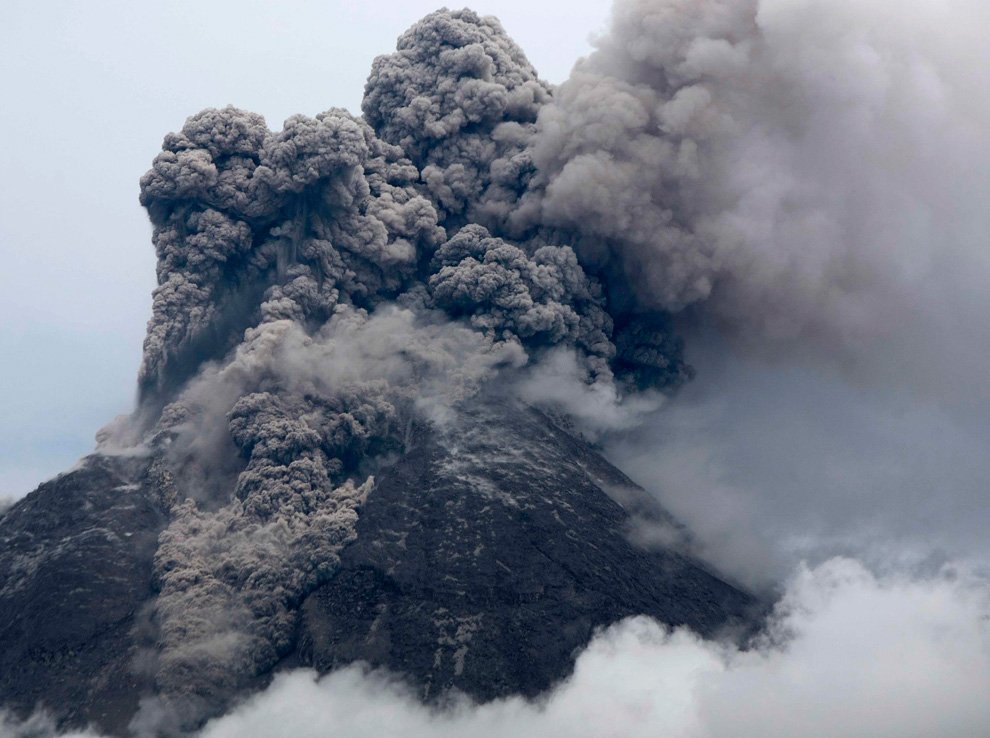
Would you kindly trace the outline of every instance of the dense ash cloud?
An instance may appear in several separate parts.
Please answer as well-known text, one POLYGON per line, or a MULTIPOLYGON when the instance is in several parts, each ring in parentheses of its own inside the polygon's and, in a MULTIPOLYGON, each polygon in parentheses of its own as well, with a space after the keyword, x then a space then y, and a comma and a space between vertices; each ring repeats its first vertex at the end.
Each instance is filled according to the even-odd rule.
POLYGON ((163 446, 178 494, 171 510, 172 522, 160 538, 154 569, 159 588, 154 615, 159 634, 154 669, 163 704, 148 705, 137 723, 152 725, 159 715, 184 714, 192 725, 268 671, 290 647, 297 616, 293 606, 336 571, 339 550, 354 538, 359 505, 374 486, 374 460, 402 450, 410 424, 417 418, 436 418, 438 408, 451 407, 475 393, 502 368, 525 364, 526 356, 517 342, 496 341, 469 328, 392 306, 373 313, 340 305, 330 320, 311 334, 292 319, 273 320, 250 330, 230 360, 206 368, 162 414, 155 443, 163 446), (241 462, 227 478, 210 476, 210 468, 234 448, 241 462))
POLYGON ((615 4, 611 28, 542 109, 527 148, 536 173, 511 219, 517 233, 550 226, 568 231, 587 269, 602 268, 634 291, 638 303, 675 311, 693 305, 753 347, 808 354, 816 361, 920 385, 942 384, 942 392, 981 392, 974 345, 987 343, 986 301, 977 296, 990 275, 983 245, 990 221, 987 215, 990 109, 983 94, 990 65, 987 48, 972 30, 986 21, 985 7, 975 2, 920 2, 906 9, 887 1, 820 3, 777 0, 621 0, 615 4), (885 353, 874 350, 879 340, 887 341, 885 353))
MULTIPOLYGON (((675 384, 683 372, 677 342, 645 339, 650 348, 617 353, 605 294, 568 246, 532 238, 513 243, 467 222, 494 184, 488 173, 496 159, 509 155, 496 128, 513 125, 529 132, 550 92, 496 21, 467 11, 438 11, 400 38, 397 53, 377 59, 366 92, 364 121, 341 110, 289 118, 280 132, 270 131, 260 116, 233 108, 202 111, 164 141, 163 150, 141 182, 141 200, 153 222, 159 274, 141 372, 142 401, 137 440, 162 459, 171 486, 164 494, 172 516, 154 561, 158 595, 151 618, 157 645, 148 660, 161 696, 145 706, 136 724, 155 730, 178 713, 194 725, 273 667, 291 644, 295 603, 334 573, 340 549, 353 538, 360 503, 374 486, 374 469, 391 454, 402 453, 405 434, 414 422, 445 422, 456 407, 501 373, 539 363, 556 348, 571 351, 577 363, 575 386, 593 386, 617 405, 622 395, 612 367, 638 383, 645 368, 648 384, 675 384)), ((134 438, 134 427, 112 428, 102 442, 107 452, 134 438)))
POLYGON ((400 146, 421 171, 423 183, 443 215, 445 223, 460 225, 468 221, 491 225, 490 210, 499 210, 515 200, 515 193, 532 167, 522 145, 531 130, 541 106, 550 100, 550 86, 541 80, 521 49, 508 37, 498 20, 466 9, 457 11, 440 10, 423 18, 399 38, 396 53, 378 57, 374 62, 362 106, 365 118, 385 141, 400 146))
POLYGON ((433 302, 452 316, 467 316, 474 327, 497 340, 514 339, 527 346, 576 346, 587 360, 594 375, 610 374, 608 363, 615 355, 615 348, 611 342, 612 321, 605 309, 600 287, 586 276, 572 250, 568 247, 542 246, 529 255, 519 247, 492 237, 482 226, 472 225, 464 228, 437 250, 428 284, 433 302))
MULTIPOLYGON (((441 10, 422 19, 400 37, 395 53, 376 58, 366 87, 363 108, 365 118, 383 139, 402 148, 420 170, 424 192, 431 198, 451 236, 461 227, 473 234, 481 227, 530 255, 570 252, 572 241, 581 237, 544 218, 518 225, 519 210, 542 180, 534 159, 538 130, 537 119, 554 106, 551 88, 540 79, 522 51, 506 34, 495 18, 479 16, 470 10, 453 11, 441 10)), ((681 358, 682 349, 660 305, 631 302, 624 286, 599 288, 601 265, 584 259, 578 266, 593 282, 588 287, 578 286, 573 298, 584 305, 599 304, 609 315, 581 316, 582 343, 589 342, 594 374, 603 374, 606 361, 621 381, 642 389, 653 386, 676 387, 691 377, 681 358), (587 299, 582 293, 589 290, 595 295, 601 290, 602 298, 587 299)), ((571 281, 580 286, 583 276, 571 281)))
POLYGON ((337 109, 312 118, 292 116, 279 133, 271 133, 260 116, 232 108, 205 111, 190 118, 179 134, 168 135, 152 169, 142 179, 141 199, 153 221, 159 273, 141 373, 142 386, 163 390, 189 377, 204 358, 219 358, 239 341, 240 333, 258 319, 259 308, 266 318, 286 317, 323 322, 340 301, 369 307, 402 289, 415 270, 418 250, 436 245, 444 236, 432 205, 411 186, 419 174, 398 149, 379 140, 365 123, 337 109))
POLYGON ((289 606, 335 569, 338 551, 354 537, 355 510, 371 486, 371 480, 358 488, 348 481, 338 488, 329 483, 320 452, 296 453, 291 463, 265 468, 270 494, 280 505, 277 515, 256 512, 257 500, 237 500, 216 513, 202 512, 190 501, 172 510, 173 522, 161 537, 155 560, 155 574, 161 590, 155 606, 159 629, 155 676, 162 701, 193 723, 250 684, 253 678, 271 669, 289 647, 296 619, 289 606))
POLYGON ((990 402, 983 376, 990 336, 986 239, 990 193, 990 107, 980 90, 990 84, 988 48, 972 29, 986 23, 986 6, 970 2, 920 2, 907 9, 889 2, 671 2, 630 0, 616 3, 611 29, 542 110, 529 146, 537 173, 514 216, 517 233, 550 226, 569 233, 583 266, 609 289, 628 288, 639 304, 659 304, 673 311, 699 378, 661 411, 607 442, 610 458, 660 496, 700 539, 707 557, 752 585, 772 586, 804 557, 817 561, 841 551, 874 562, 894 556, 905 562, 986 559, 983 458, 990 402))

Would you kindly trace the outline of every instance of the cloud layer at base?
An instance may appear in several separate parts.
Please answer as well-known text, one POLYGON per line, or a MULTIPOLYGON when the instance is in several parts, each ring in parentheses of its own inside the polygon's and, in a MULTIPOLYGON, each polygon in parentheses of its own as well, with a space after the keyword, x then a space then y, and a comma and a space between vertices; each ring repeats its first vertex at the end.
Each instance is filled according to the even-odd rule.
MULTIPOLYGON (((966 737, 990 733, 990 591, 973 572, 948 566, 923 578, 901 573, 876 575, 855 559, 834 558, 812 569, 801 565, 794 573, 772 619, 772 626, 758 647, 748 651, 701 639, 686 630, 673 631, 645 618, 630 619, 601 633, 579 658, 574 676, 539 705, 516 698, 481 706, 463 703, 443 712, 430 711, 389 677, 351 667, 321 678, 308 669, 284 673, 264 692, 245 702, 225 717, 211 722, 198 734, 199 738, 263 737, 281 735, 347 738, 395 735, 411 738, 534 736, 580 738, 665 736, 669 738, 771 738, 775 736, 966 737)), ((36 717, 32 723, 0 723, 0 735, 21 737, 46 733, 44 720, 36 717)))
POLYGON ((461 707, 450 714, 433 715, 386 681, 352 668, 318 681, 310 671, 281 676, 267 692, 203 730, 202 738, 286 734, 316 736, 331 733, 342 738, 400 734, 409 738, 544 736, 548 737, 665 736, 680 738, 764 738, 771 736, 972 736, 990 732, 990 630, 986 589, 963 573, 947 569, 921 581, 898 575, 878 578, 855 560, 835 558, 814 569, 800 568, 790 582, 764 645, 748 652, 702 640, 686 630, 672 632, 643 618, 628 620, 602 633, 581 656, 573 677, 540 706, 515 699, 479 707, 461 707))

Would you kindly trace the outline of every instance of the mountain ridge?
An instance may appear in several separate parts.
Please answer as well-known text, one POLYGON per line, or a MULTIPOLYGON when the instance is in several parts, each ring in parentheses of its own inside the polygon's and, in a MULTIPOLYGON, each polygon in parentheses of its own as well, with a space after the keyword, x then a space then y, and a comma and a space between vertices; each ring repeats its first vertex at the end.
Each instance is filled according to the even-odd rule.
MULTIPOLYGON (((629 528, 637 516, 649 515, 656 526, 674 524, 658 505, 584 441, 538 410, 514 402, 473 402, 450 425, 417 423, 406 452, 383 468, 359 510, 356 538, 342 548, 338 569, 288 608, 296 619, 292 642, 274 667, 233 691, 190 696, 181 708, 195 718, 158 724, 151 731, 166 735, 192 729, 288 667, 313 667, 322 674, 358 661, 389 671, 410 684, 421 699, 432 703, 459 692, 482 702, 514 694, 537 697, 569 675, 575 656, 597 629, 632 615, 648 615, 672 626, 686 625, 707 636, 733 626, 745 627, 757 601, 674 548, 643 549, 632 542, 629 528), (626 507, 607 493, 608 487, 622 488, 626 507)), ((39 487, 0 519, 0 672, 0 704, 23 716, 42 703, 64 728, 94 724, 107 733, 121 735, 158 691, 152 667, 158 645, 154 609, 157 587, 151 562, 168 517, 162 498, 171 494, 170 474, 160 458, 93 456, 75 469, 39 487)))

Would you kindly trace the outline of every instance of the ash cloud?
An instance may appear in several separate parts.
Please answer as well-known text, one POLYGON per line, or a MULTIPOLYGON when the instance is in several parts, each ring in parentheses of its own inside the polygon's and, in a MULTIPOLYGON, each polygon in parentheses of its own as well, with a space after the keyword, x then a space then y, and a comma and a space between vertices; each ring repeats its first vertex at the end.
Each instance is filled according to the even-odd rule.
POLYGON ((165 716, 187 713, 189 726, 220 708, 285 655, 295 623, 293 606, 335 571, 338 551, 353 538, 358 509, 382 460, 402 451, 404 435, 414 422, 439 422, 501 374, 540 365, 558 350, 574 358, 576 392, 592 392, 616 409, 626 389, 675 386, 689 374, 667 325, 645 326, 619 312, 617 329, 605 291, 559 235, 546 230, 514 241, 501 228, 530 172, 525 145, 551 92, 496 20, 462 10, 428 15, 399 39, 396 53, 376 59, 366 90, 363 120, 336 108, 314 117, 292 116, 277 133, 258 115, 231 107, 200 112, 164 140, 162 151, 141 181, 141 200, 153 223, 159 275, 140 373, 141 405, 133 421, 107 430, 101 445, 107 452, 129 442, 161 456, 164 501, 172 517, 155 558, 156 603, 151 617, 157 644, 149 660, 161 698, 146 706, 136 724, 148 726, 165 716))
POLYGON ((401 452, 407 430, 417 417, 435 418, 436 407, 451 407, 474 394, 502 368, 522 365, 527 357, 518 343, 492 340, 471 329, 436 319, 429 321, 407 309, 386 307, 371 315, 357 308, 339 306, 330 321, 311 334, 293 320, 280 319, 252 328, 229 362, 208 367, 163 413, 157 432, 178 491, 200 496, 198 500, 177 497, 155 558, 155 575, 160 591, 154 606, 159 642, 155 676, 165 706, 155 703, 137 721, 143 725, 149 713, 186 714, 191 726, 271 669, 290 647, 297 617, 294 605, 336 571, 339 550, 354 538, 359 505, 374 486, 374 461, 401 452), (231 441, 242 466, 213 489, 196 488, 217 462, 213 452, 231 441))
POLYGON ((550 86, 541 80, 521 49, 508 37, 498 20, 467 10, 443 10, 427 15, 399 38, 396 53, 378 57, 374 62, 361 107, 365 117, 383 139, 402 148, 421 171, 424 185, 441 212, 445 224, 458 225, 473 222, 491 226, 491 213, 511 207, 532 168, 522 144, 531 131, 541 107, 550 100, 550 86))
MULTIPOLYGON (((605 441, 610 459, 655 492, 694 532, 707 558, 755 587, 774 587, 800 560, 846 553, 874 563, 895 556, 905 564, 956 558, 985 560, 983 482, 990 470, 982 460, 990 406, 983 375, 990 330, 986 252, 990 109, 980 89, 990 83, 987 47, 971 30, 986 22, 986 8, 973 2, 918 2, 908 9, 886 2, 702 2, 619 0, 609 30, 544 106, 525 144, 534 172, 502 230, 516 239, 538 232, 568 239, 584 269, 601 281, 615 316, 662 308, 686 341, 686 355, 699 376, 658 412, 631 414, 605 441)), ((612 340, 623 354, 619 330, 612 340)))
POLYGON ((259 116, 232 108, 205 111, 189 119, 179 134, 170 134, 142 185, 141 198, 155 227, 159 277, 141 372, 142 407, 136 419, 148 426, 146 444, 162 450, 171 485, 166 495, 172 518, 155 559, 157 651, 151 660, 160 700, 145 706, 139 725, 185 711, 192 726, 270 669, 286 651, 295 622, 292 606, 334 572, 339 550, 353 538, 359 503, 372 487, 375 464, 402 450, 404 433, 419 419, 437 422, 501 371, 519 368, 559 346, 581 358, 581 382, 614 386, 612 323, 601 289, 566 245, 506 241, 477 225, 456 224, 462 214, 432 186, 442 171, 447 183, 469 161, 486 170, 480 147, 499 123, 531 123, 548 90, 496 22, 470 13, 441 11, 426 18, 400 40, 398 54, 377 60, 365 102, 368 123, 336 109, 312 118, 294 116, 276 134, 259 116), (419 96, 437 87, 439 116, 419 96), (412 96, 404 106, 391 98, 399 88, 412 96))
POLYGON ((634 291, 638 304, 710 316, 742 344, 763 353, 796 354, 864 376, 909 383, 955 399, 974 393, 986 399, 975 346, 987 344, 986 301, 978 296, 990 275, 983 245, 990 223, 987 213, 990 111, 984 94, 990 62, 985 44, 971 31, 986 21, 985 7, 973 2, 920 2, 907 9, 886 1, 829 3, 762 1, 618 0, 610 30, 542 109, 527 147, 535 172, 510 219, 515 233, 552 226, 569 233, 587 269, 607 272, 607 282, 634 291))
POLYGON ((628 1, 615 3, 611 30, 542 111, 529 146, 538 173, 513 217, 517 232, 550 226, 569 233, 583 266, 614 293, 617 286, 633 290, 640 305, 658 304, 672 311, 699 377, 660 411, 606 440, 610 459, 654 491, 695 533, 706 557, 752 586, 772 587, 803 558, 819 561, 840 552, 874 563, 896 557, 905 565, 959 558, 986 561, 983 481, 990 471, 982 459, 990 407, 982 370, 987 358, 990 306, 985 299, 988 180, 980 174, 990 163, 990 107, 977 89, 989 83, 986 46, 970 30, 985 21, 985 8, 973 3, 917 3, 907 10, 889 3, 731 2, 628 1))
POLYGON ((531 347, 568 345, 576 347, 587 362, 592 376, 604 375, 610 379, 609 362, 617 353, 611 341, 612 320, 604 308, 604 301, 598 284, 587 278, 572 250, 568 247, 542 246, 529 255, 522 249, 492 236, 481 226, 472 225, 464 228, 437 250, 433 260, 434 273, 428 283, 433 303, 454 317, 467 316, 472 326, 497 340, 514 340, 531 347))
POLYGON ((399 150, 377 138, 367 124, 337 109, 312 118, 292 116, 279 133, 271 133, 260 116, 232 108, 205 111, 189 119, 180 133, 167 136, 152 169, 142 179, 141 200, 151 217, 158 260, 158 280, 141 371, 141 385, 152 390, 174 389, 191 376, 204 359, 218 358, 234 347, 252 320, 286 317, 317 322, 326 321, 339 301, 370 308, 401 290, 415 271, 418 251, 435 245, 444 237, 432 205, 411 186, 419 174, 399 150))
POLYGON ((636 427, 611 434, 606 440, 608 458, 654 493, 695 535, 706 559, 755 588, 771 587, 801 560, 819 561, 840 552, 874 564, 898 558, 905 567, 954 559, 990 561, 985 534, 985 480, 990 472, 983 450, 988 418, 981 405, 965 413, 901 392, 882 393, 868 387, 852 386, 840 375, 793 365, 766 363, 734 356, 724 341, 715 341, 710 349, 693 355, 707 369, 674 400, 641 419, 636 427))

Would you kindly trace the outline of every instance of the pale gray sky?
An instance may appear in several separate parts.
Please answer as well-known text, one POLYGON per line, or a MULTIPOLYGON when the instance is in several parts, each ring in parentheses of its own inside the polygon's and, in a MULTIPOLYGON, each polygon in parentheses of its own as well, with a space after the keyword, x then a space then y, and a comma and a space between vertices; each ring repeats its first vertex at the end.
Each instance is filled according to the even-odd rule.
MULTIPOLYGON (((0 412, 0 496, 21 496, 92 449, 94 431, 117 414, 130 410, 155 271, 149 226, 137 201, 139 176, 147 170, 166 133, 178 129, 187 116, 205 107, 232 104, 264 114, 273 129, 293 113, 313 114, 338 105, 358 112, 364 83, 374 56, 391 50, 399 33, 440 4, 418 0, 325 0, 188 2, 38 2, 7 0, 0 6, 0 80, 4 92, 0 192, 0 412)), ((470 6, 482 13, 497 15, 547 80, 563 81, 575 60, 590 50, 589 35, 605 27, 610 3, 599 0, 536 3, 519 0, 479 0, 470 6)))

